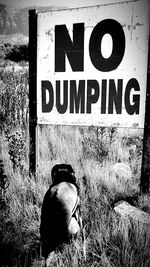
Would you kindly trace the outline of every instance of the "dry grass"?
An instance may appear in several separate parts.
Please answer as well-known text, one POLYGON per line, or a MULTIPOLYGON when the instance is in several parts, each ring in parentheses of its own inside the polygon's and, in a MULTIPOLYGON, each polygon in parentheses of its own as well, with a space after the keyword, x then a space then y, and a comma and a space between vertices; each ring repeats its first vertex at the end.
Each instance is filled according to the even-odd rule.
MULTIPOLYGON (((67 163, 72 165, 75 170, 78 181, 81 191, 83 222, 85 227, 86 237, 86 248, 87 258, 85 262, 83 255, 81 238, 80 237, 71 244, 64 245, 63 252, 57 251, 51 261, 50 266, 72 267, 81 266, 116 266, 120 267, 125 266, 148 267, 150 264, 150 236, 145 228, 137 222, 130 221, 128 218, 122 219, 116 214, 113 208, 115 201, 124 198, 136 198, 136 205, 140 207, 145 211, 150 212, 150 199, 149 195, 139 196, 141 153, 142 146, 140 145, 142 133, 137 131, 132 132, 126 131, 116 130, 112 137, 109 129, 100 130, 94 127, 86 128, 63 126, 44 126, 40 128, 39 143, 39 173, 37 181, 28 177, 28 161, 24 162, 24 170, 21 174, 19 170, 14 172, 11 163, 8 152, 8 141, 3 142, 3 155, 5 163, 5 172, 7 175, 10 183, 5 196, 6 200, 5 215, 1 227, 5 233, 2 241, 0 245, 4 256, 1 260, 1 266, 41 266, 39 240, 39 235, 40 213, 43 197, 51 182, 51 178, 50 174, 52 166, 58 163, 67 163), (113 166, 119 159, 130 166, 133 174, 131 180, 123 179, 117 179, 112 170, 113 166), (131 154, 131 147, 135 145, 134 150, 131 154)), ((26 141, 28 144, 28 136, 26 141)))
POLYGON ((143 225, 137 222, 133 222, 128 218, 122 219, 113 211, 114 203, 122 199, 129 201, 133 204, 147 212, 150 213, 150 194, 145 195, 139 194, 139 186, 141 174, 142 140, 142 130, 87 127, 63 126, 40 126, 39 143, 39 162, 38 177, 36 181, 28 176, 28 145, 29 141, 28 134, 28 73, 26 69, 22 72, 14 73, 9 70, 8 73, 1 63, 0 76, 1 89, 0 93, 1 99, 9 98, 10 101, 9 110, 6 104, 4 109, 0 100, 1 110, 5 118, 5 125, 2 137, 3 143, 2 151, 3 153, 3 161, 9 185, 5 193, 5 198, 0 211, 0 249, 1 253, 0 262, 0 266, 4 267, 8 266, 17 267, 40 267, 42 263, 40 256, 39 229, 41 208, 43 197, 51 182, 51 170, 54 165, 58 163, 66 163, 71 164, 75 171, 80 188, 82 204, 82 213, 86 236, 86 248, 87 258, 85 263, 83 255, 81 237, 79 237, 73 243, 65 245, 63 252, 57 251, 51 261, 50 266, 63 267, 97 267, 150 267, 150 231, 143 225), (11 135, 18 131, 25 140, 25 147, 21 163, 18 158, 18 147, 13 146, 14 151, 11 152, 18 161, 18 165, 14 169, 9 153, 9 141, 6 137, 7 129, 11 135), (113 166, 118 160, 130 166, 132 173, 132 177, 127 179, 125 176, 118 180, 113 171, 113 166), (24 92, 24 103, 20 97, 20 100, 23 105, 17 104, 15 96, 20 92, 24 92), (10 88, 13 90, 13 98, 10 88), (18 112, 21 108, 22 112, 18 112))

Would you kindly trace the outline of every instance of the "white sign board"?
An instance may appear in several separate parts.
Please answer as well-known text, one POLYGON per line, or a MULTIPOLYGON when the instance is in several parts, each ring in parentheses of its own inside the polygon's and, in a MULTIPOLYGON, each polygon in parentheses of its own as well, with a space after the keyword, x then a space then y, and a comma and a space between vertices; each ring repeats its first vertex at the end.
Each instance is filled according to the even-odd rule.
POLYGON ((148 53, 149 23, 149 2, 145 0, 127 1, 120 3, 113 3, 75 9, 69 9, 50 12, 39 12, 37 15, 37 123, 42 124, 92 125, 99 126, 108 126, 133 127, 144 128, 144 123, 147 73, 148 53))

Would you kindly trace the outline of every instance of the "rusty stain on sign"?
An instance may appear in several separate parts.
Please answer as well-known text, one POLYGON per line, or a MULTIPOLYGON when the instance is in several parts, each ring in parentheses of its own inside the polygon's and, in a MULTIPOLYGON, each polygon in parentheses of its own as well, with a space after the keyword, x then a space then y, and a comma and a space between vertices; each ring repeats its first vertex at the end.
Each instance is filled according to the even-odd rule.
POLYGON ((49 36, 51 41, 53 42, 54 41, 53 36, 54 36, 53 29, 48 29, 50 30, 46 31, 46 35, 48 35, 49 36))

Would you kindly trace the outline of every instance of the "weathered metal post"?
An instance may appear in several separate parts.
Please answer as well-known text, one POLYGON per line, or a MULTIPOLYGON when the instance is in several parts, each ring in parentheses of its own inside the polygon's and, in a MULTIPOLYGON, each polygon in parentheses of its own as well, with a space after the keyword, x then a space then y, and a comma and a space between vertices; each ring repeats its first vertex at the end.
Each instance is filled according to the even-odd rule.
POLYGON ((29 10, 29 172, 30 176, 34 176, 36 179, 38 160, 37 161, 38 148, 37 143, 38 139, 37 134, 37 103, 36 98, 37 98, 36 94, 37 76, 37 14, 36 10, 29 10))
POLYGON ((147 81, 147 87, 146 100, 145 119, 144 131, 143 142, 143 148, 142 163, 141 174, 141 178, 140 189, 142 193, 148 193, 150 188, 150 39, 149 41, 149 45, 148 62, 147 81))

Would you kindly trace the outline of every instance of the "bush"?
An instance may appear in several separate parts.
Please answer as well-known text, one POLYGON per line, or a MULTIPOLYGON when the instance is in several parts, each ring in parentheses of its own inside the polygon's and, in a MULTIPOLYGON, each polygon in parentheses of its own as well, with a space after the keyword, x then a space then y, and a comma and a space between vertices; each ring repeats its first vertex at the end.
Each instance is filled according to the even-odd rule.
POLYGON ((21 172, 23 171, 23 160, 25 159, 26 153, 26 144, 25 139, 22 134, 17 131, 12 134, 8 134, 7 136, 8 144, 8 152, 10 156, 10 161, 11 159, 13 166, 13 170, 15 171, 18 167, 21 172))
POLYGON ((11 128, 12 128, 19 125, 25 127, 28 123, 29 102, 28 95, 28 71, 26 70, 22 73, 15 73, 11 72, 11 71, 7 72, 3 70, 0 73, 1 86, 0 91, 0 104, 1 116, 3 119, 3 125, 7 126, 6 128, 11 126, 11 128))
POLYGON ((97 127, 89 127, 89 133, 84 137, 83 148, 83 155, 87 156, 91 159, 92 158, 101 163, 106 159, 109 153, 110 148, 111 144, 115 141, 117 133, 117 129, 115 128, 97 127))
POLYGON ((29 59, 29 55, 28 46, 27 44, 19 45, 16 44, 16 45, 9 47, 9 48, 6 53, 5 55, 5 59, 8 59, 15 62, 26 61, 30 60, 29 59))

